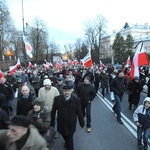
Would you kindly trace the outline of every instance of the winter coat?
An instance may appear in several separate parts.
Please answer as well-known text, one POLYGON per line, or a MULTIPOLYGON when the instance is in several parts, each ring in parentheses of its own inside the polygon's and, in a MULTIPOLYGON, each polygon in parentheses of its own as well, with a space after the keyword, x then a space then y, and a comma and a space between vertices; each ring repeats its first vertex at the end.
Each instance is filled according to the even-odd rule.
MULTIPOLYGON (((30 125, 29 129, 30 131, 29 137, 28 138, 25 144, 21 149, 22 150, 48 150, 46 142, 43 137, 42 137, 34 126, 30 125)), ((16 144, 15 142, 12 143, 11 144, 7 135, 7 130, 0 130, 0 142, 1 144, 5 144, 6 146, 6 150, 15 150, 17 149, 16 144)))
POLYGON ((130 81, 127 88, 127 91, 129 91, 129 100, 128 98, 129 103, 136 105, 138 105, 140 98, 140 93, 141 93, 143 89, 142 84, 139 79, 139 82, 135 82, 135 79, 134 79, 130 81))
POLYGON ((9 117, 7 113, 3 110, 0 110, 0 129, 7 129, 7 125, 6 122, 9 121, 9 117))
POLYGON ((4 94, 7 100, 8 102, 8 100, 12 100, 14 97, 14 93, 13 88, 10 83, 6 81, 4 84, 0 84, 0 93, 4 94))
POLYGON ((126 85, 127 86, 125 77, 118 78, 120 77, 116 76, 117 77, 113 78, 110 84, 111 91, 115 93, 113 94, 119 95, 117 96, 122 97, 123 96, 126 89, 126 85))
POLYGON ((66 101, 64 97, 64 95, 62 95, 55 97, 54 102, 51 113, 51 126, 54 127, 55 119, 55 115, 57 110, 57 128, 59 133, 65 136, 69 135, 74 133, 76 129, 77 118, 77 116, 81 127, 85 126, 84 125, 84 123, 83 114, 82 114, 80 102, 78 98, 72 94, 69 100, 66 101))
POLYGON ((109 79, 108 75, 105 73, 101 73, 100 76, 101 88, 107 88, 109 79))
POLYGON ((50 127, 50 112, 47 108, 46 109, 43 105, 41 109, 39 112, 34 112, 33 108, 30 112, 29 110, 29 114, 28 112, 27 116, 31 121, 32 124, 37 128, 41 135, 42 135, 47 132, 47 131, 50 127))
POLYGON ((37 76, 32 76, 31 80, 31 84, 34 89, 39 89, 40 87, 40 78, 37 74, 37 76))
POLYGON ((0 93, 0 109, 4 110, 8 113, 7 100, 4 94, 0 93))
POLYGON ((50 111, 51 111, 54 100, 55 97, 59 95, 59 92, 56 87, 51 86, 50 90, 45 90, 45 87, 40 88, 38 93, 38 97, 39 97, 43 98, 45 106, 47 106, 49 110, 50 111))
POLYGON ((144 100, 143 103, 143 105, 138 106, 138 108, 134 111, 133 116, 133 117, 134 122, 138 122, 142 125, 140 126, 145 129, 146 128, 150 128, 150 108, 149 108, 146 109, 144 105, 145 101, 149 101, 150 103, 150 100, 144 100), (148 109, 148 113, 146 116, 146 111, 148 109))
POLYGON ((33 107, 32 102, 36 97, 30 92, 29 91, 29 95, 28 98, 24 98, 22 94, 18 99, 17 108, 17 115, 22 115, 27 116, 28 112, 31 110, 32 110, 33 107))
POLYGON ((90 101, 91 101, 95 98, 96 94, 95 88, 90 84, 81 83, 78 87, 77 92, 77 94, 81 101, 81 104, 88 104, 89 102, 90 101))

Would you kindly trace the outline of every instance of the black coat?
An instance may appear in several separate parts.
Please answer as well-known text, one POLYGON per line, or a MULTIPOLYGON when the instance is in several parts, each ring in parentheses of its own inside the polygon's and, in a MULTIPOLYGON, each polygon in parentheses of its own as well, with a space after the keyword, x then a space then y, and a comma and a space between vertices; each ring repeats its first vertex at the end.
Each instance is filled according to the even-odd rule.
POLYGON ((55 97, 54 102, 51 113, 51 126, 54 126, 56 110, 58 115, 57 122, 57 128, 59 133, 65 136, 72 134, 75 132, 76 128, 77 116, 81 127, 85 126, 84 125, 84 120, 79 99, 77 97, 73 95, 71 95, 71 98, 69 100, 65 101, 65 99, 63 95, 60 95, 55 97))
POLYGON ((88 104, 88 102, 93 100, 95 98, 96 94, 96 92, 94 86, 90 84, 81 83, 78 87, 77 92, 77 94, 81 101, 81 104, 88 104))
POLYGON ((35 97, 30 91, 29 96, 28 98, 23 98, 23 95, 22 95, 18 98, 17 109, 17 115, 22 115, 27 116, 27 115, 30 110, 32 110, 33 107, 32 102, 36 97, 35 97))
POLYGON ((9 117, 7 113, 3 110, 0 110, 0 129, 7 129, 7 125, 8 126, 6 123, 8 120, 9 122, 9 117))
POLYGON ((137 104, 139 103, 140 97, 140 93, 142 92, 143 88, 141 81, 139 79, 139 82, 135 82, 134 78, 133 80, 130 81, 128 85, 127 92, 128 90, 130 94, 129 95, 128 101, 132 104, 138 105, 137 104))

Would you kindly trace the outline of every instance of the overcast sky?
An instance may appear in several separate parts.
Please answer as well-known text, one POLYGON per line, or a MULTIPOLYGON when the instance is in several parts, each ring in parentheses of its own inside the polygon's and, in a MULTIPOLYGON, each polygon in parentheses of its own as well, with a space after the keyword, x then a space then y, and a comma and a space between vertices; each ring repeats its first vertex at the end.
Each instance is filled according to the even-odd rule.
MULTIPOLYGON (((102 14, 108 21, 108 28, 110 32, 117 29, 120 30, 124 25, 126 21, 131 25, 138 23, 139 24, 143 24, 148 22, 150 25, 150 1, 148 0, 91 0, 23 0, 24 12, 24 22, 30 24, 34 17, 38 17, 43 20, 49 29, 50 34, 52 39, 58 44, 75 43, 77 38, 83 38, 84 30, 85 26, 83 25, 85 21, 91 19, 95 19, 98 14, 102 14)), ((7 0, 9 10, 16 26, 18 29, 22 29, 22 0, 7 0)))

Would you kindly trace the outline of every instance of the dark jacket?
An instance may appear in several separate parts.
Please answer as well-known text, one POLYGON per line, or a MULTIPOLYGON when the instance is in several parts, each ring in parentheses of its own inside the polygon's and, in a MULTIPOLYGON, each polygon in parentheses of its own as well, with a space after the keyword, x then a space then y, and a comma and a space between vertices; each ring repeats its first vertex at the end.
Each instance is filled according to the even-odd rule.
POLYGON ((22 94, 18 99, 17 108, 17 115, 22 115, 27 116, 28 113, 31 109, 32 111, 33 106, 32 105, 32 101, 36 98, 30 91, 29 94, 28 98, 24 98, 22 94))
POLYGON ((7 101, 10 100, 11 100, 15 97, 14 96, 13 88, 10 83, 6 81, 6 83, 4 84, 0 84, 0 93, 4 94, 6 97, 7 101))
POLYGON ((116 76, 116 77, 112 79, 110 86, 111 87, 111 91, 115 93, 113 94, 115 94, 121 97, 123 96, 125 91, 126 91, 126 86, 127 86, 125 77, 122 77, 120 78, 116 76))
POLYGON ((0 109, 4 110, 8 113, 7 100, 4 94, 0 93, 0 109))
POLYGON ((9 121, 9 117, 7 113, 3 110, 0 110, 0 129, 7 129, 7 125, 6 122, 9 121))
POLYGON ((137 105, 139 103, 140 97, 140 93, 142 92, 143 88, 141 81, 139 79, 139 82, 135 82, 135 79, 134 79, 130 81, 127 88, 127 91, 129 91, 129 97, 128 101, 133 104, 137 105))
POLYGON ((78 87, 77 92, 77 94, 81 101, 81 104, 86 104, 90 102, 88 101, 91 101, 95 98, 96 94, 95 88, 90 84, 81 83, 78 87))
POLYGON ((65 136, 71 134, 73 134, 75 132, 76 128, 77 116, 81 127, 85 126, 84 125, 84 123, 83 114, 82 114, 80 102, 78 98, 72 94, 69 100, 66 101, 64 97, 64 95, 60 95, 55 97, 54 102, 51 113, 51 126, 54 127, 55 118, 56 110, 57 112, 58 117, 57 120, 57 128, 59 133, 65 136))

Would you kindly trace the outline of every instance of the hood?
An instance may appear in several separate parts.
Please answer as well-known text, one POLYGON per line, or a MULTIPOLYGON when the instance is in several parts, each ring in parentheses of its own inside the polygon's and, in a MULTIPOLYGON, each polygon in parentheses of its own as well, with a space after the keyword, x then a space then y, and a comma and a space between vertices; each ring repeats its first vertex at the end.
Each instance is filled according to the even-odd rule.
POLYGON ((146 97, 143 102, 143 106, 146 101, 150 102, 150 97, 146 97))
POLYGON ((44 106, 44 101, 41 97, 37 97, 32 103, 34 106, 36 104, 41 106, 42 109, 44 106))

